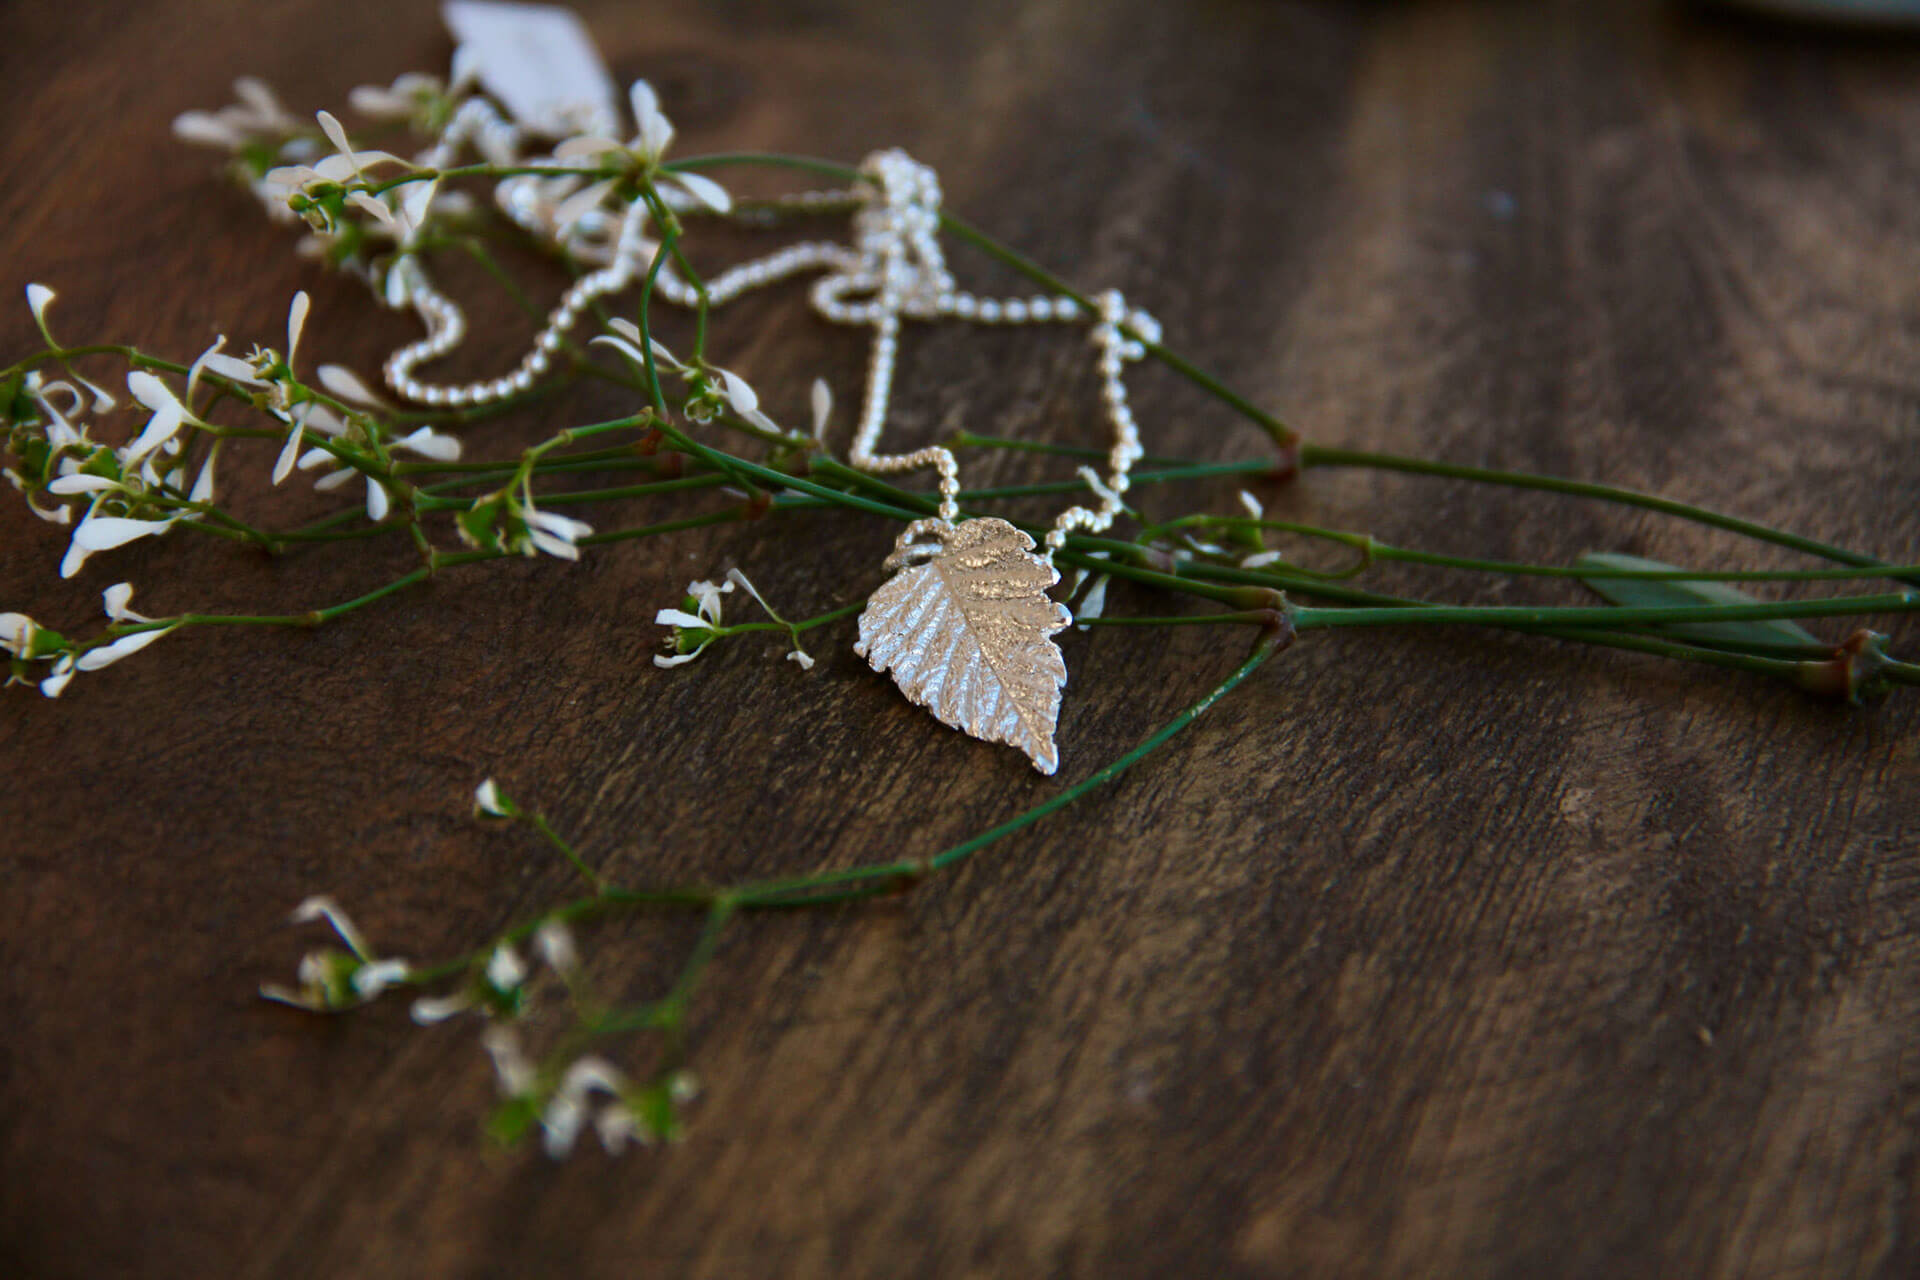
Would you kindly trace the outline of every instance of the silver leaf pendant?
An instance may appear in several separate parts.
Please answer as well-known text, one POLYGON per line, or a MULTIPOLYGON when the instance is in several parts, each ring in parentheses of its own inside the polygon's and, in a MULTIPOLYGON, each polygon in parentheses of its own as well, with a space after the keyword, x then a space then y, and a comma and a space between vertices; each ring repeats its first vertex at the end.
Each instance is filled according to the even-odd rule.
POLYGON ((896 574, 873 593, 859 618, 856 650, 877 671, 889 671, 902 692, 943 722, 979 739, 1012 745, 1027 754, 1040 772, 1053 775, 1059 762, 1054 736, 1066 667, 1052 636, 1072 623, 1068 610, 1045 594, 1060 576, 1050 563, 1033 554, 1034 540, 1004 520, 988 517, 951 524, 943 520, 922 520, 910 526, 884 564, 896 574))

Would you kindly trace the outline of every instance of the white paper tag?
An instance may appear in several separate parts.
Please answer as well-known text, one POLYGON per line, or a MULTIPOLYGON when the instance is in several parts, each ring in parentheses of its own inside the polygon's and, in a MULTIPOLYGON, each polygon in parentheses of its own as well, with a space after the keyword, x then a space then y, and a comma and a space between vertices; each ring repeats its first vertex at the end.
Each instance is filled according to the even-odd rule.
POLYGON ((445 0, 442 16, 455 40, 476 58, 481 82, 524 127, 552 137, 567 136, 585 129, 608 137, 621 133, 617 91, 588 31, 574 12, 562 7, 491 0, 445 0))

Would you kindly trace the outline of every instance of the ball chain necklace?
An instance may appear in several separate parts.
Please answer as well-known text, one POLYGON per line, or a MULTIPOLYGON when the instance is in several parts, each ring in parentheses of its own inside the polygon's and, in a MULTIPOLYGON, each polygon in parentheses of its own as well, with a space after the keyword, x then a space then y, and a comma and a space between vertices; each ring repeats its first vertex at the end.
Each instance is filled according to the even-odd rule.
MULTIPOLYGON (((809 291, 812 309, 830 323, 872 330, 864 398, 847 461, 874 475, 931 469, 937 474, 938 514, 909 524, 882 565, 894 575, 873 592, 859 618, 855 651, 938 719, 977 738, 1019 748, 1046 775, 1057 770, 1056 724, 1066 665, 1052 636, 1072 624, 1070 612, 1046 594, 1060 579, 1052 558, 1076 529, 1100 533, 1122 512, 1132 466, 1143 454, 1122 373, 1158 336, 1158 324, 1112 289, 1097 296, 1093 316, 1069 296, 983 298, 957 288, 939 244, 941 190, 934 172, 897 149, 869 155, 852 190, 804 192, 772 202, 775 210, 853 211, 853 243, 803 242, 729 269, 707 284, 708 305, 720 305, 750 290, 808 272, 822 272, 809 291), (1112 442, 1104 478, 1086 466, 1079 470, 1097 503, 1071 506, 1054 519, 1039 548, 1028 534, 997 516, 961 519, 959 469, 953 451, 939 444, 896 454, 879 451, 895 378, 899 335, 904 321, 953 320, 988 325, 1089 324, 1112 442)), ((583 211, 566 203, 583 179, 518 175, 499 182, 495 201, 517 225, 595 267, 569 287, 515 370, 494 379, 452 385, 425 382, 414 371, 458 347, 467 325, 460 306, 434 286, 417 254, 403 252, 392 269, 387 300, 414 307, 427 335, 393 353, 384 367, 385 382, 401 397, 429 406, 466 407, 504 399, 532 388, 591 302, 635 284, 651 267, 660 244, 648 235, 652 212, 640 199, 615 212, 602 201, 583 211)), ((483 98, 464 103, 425 162, 443 168, 468 141, 496 162, 511 163, 523 135, 483 98)), ((669 261, 655 275, 654 293, 677 306, 698 307, 700 290, 676 274, 669 261)), ((698 207, 702 191, 690 180, 687 189, 661 187, 662 198, 677 211, 698 207)))

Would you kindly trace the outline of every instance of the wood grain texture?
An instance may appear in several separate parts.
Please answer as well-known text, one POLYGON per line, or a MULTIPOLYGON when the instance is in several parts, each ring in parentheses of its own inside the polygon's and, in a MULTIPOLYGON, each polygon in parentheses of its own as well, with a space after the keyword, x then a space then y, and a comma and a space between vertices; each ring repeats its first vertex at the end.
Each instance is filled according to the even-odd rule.
MULTIPOLYGON (((282 923, 302 896, 334 892, 381 945, 425 957, 466 945, 568 891, 567 869, 529 841, 470 824, 466 797, 482 775, 540 803, 621 879, 730 878, 937 850, 1053 792, 1018 755, 941 729, 830 635, 810 676, 749 643, 657 672, 651 614, 694 578, 738 565, 800 613, 868 591, 895 531, 821 516, 797 559, 790 531, 761 524, 468 573, 314 633, 179 636, 49 702, 11 690, 0 711, 0 1272, 10 1276, 1902 1276, 1920 1273, 1920 717, 1911 698, 1844 710, 1751 679, 1479 633, 1314 635, 1116 787, 894 903, 749 921, 724 945, 694 1016, 693 1062, 708 1086, 684 1146, 619 1161, 498 1156, 476 1132, 493 1087, 470 1027, 416 1031, 397 1004, 329 1023, 260 1004, 255 983, 286 977, 307 939, 282 923)), ((1702 18, 1658 4, 1095 2, 940 4, 582 4, 618 76, 654 78, 689 150, 763 148, 852 158, 894 143, 938 167, 951 203, 1080 283, 1119 285, 1163 318, 1171 340, 1322 440, 1618 480, 1909 560, 1920 546, 1920 47, 1702 18)), ((314 293, 308 351, 370 370, 411 328, 307 265, 165 125, 251 71, 308 109, 448 54, 426 6, 179 3, 0 9, 0 284, 58 286, 57 325, 191 355, 219 328, 273 342, 292 291, 314 293)), ((1608 548, 1677 562, 1766 560, 1727 540, 1637 514, 1392 476, 1327 472, 1261 494, 1276 512, 1471 554, 1551 559, 1608 548)), ((61 535, 0 502, 0 605, 77 625, 122 576, 155 608, 302 608, 371 587, 408 563, 403 548, 268 564, 220 546, 138 545, 72 583, 50 581, 61 535)), ((1071 344, 946 330, 907 337, 900 439, 968 426, 1035 438, 1098 440, 1091 381, 1071 344)), ((1239 661, 1240 636, 1069 631, 1062 782, 1131 746, 1239 661)), ((863 353, 784 292, 739 303, 720 352, 794 419, 817 372, 850 400, 863 353)), ((1149 449, 1239 457, 1261 440, 1163 375, 1134 391, 1149 449)), ((610 983, 640 999, 671 975, 692 924, 635 919, 590 937, 610 983)), ((543 417, 475 432, 494 451, 626 405, 592 389, 543 417)), ((472 357, 493 369, 527 336, 503 311, 472 357)), ((325 507, 259 483, 248 500, 283 516, 325 507)), ((0 353, 32 340, 24 306, 0 308, 0 353)), ((1111 609, 1161 613, 1167 601, 1115 586, 1111 609)), ((1006 460, 972 464, 978 480, 1029 474, 1006 460)), ((1572 598, 1518 587, 1475 599, 1572 598)))

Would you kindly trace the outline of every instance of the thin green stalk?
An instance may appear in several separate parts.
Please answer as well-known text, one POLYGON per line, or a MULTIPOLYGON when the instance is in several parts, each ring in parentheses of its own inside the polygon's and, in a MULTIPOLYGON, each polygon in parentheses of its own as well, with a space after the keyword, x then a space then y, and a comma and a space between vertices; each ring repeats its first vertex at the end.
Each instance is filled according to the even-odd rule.
POLYGON ((1292 611, 1296 627, 1303 631, 1319 628, 1395 625, 1523 625, 1531 627, 1586 626, 1612 627, 1819 617, 1838 617, 1920 611, 1920 594, 1903 592, 1797 601, 1763 602, 1748 605, 1625 607, 1614 606, 1554 608, 1500 606, 1420 605, 1398 608, 1337 609, 1295 606, 1292 611))
MULTIPOLYGON (((1356 467, 1463 480, 1601 500, 1651 510, 1856 567, 1886 569, 1895 568, 1878 559, 1769 526, 1678 501, 1615 486, 1526 473, 1459 465, 1383 453, 1302 444, 1298 451, 1299 467, 1356 467)), ((1901 577, 1911 585, 1920 585, 1920 577, 1901 577)))

